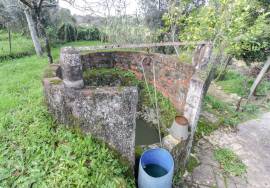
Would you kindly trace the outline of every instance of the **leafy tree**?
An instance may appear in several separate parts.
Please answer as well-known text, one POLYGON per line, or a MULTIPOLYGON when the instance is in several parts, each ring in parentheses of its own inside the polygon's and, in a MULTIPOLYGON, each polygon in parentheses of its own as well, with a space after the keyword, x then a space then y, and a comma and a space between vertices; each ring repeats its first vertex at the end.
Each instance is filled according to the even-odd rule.
MULTIPOLYGON (((175 24, 180 31, 179 34, 179 39, 185 41, 202 41, 207 40, 212 41, 217 52, 215 62, 222 62, 222 59, 230 59, 233 57, 244 60, 248 63, 255 61, 265 61, 270 54, 270 23, 269 1, 261 0, 210 0, 207 4, 197 9, 188 10, 188 12, 184 14, 180 11, 181 15, 176 17, 174 12, 171 16, 166 15, 164 18, 168 28, 175 24)), ((251 90, 249 97, 255 93, 258 85, 261 81, 265 72, 269 69, 270 64, 268 60, 263 69, 259 75, 251 90)), ((177 6, 179 11, 183 7, 187 1, 182 1, 182 3, 177 6)), ((225 61, 224 71, 225 70, 229 61, 225 61)))
MULTIPOLYGON (((269 24, 269 14, 267 10, 269 6, 262 6, 261 2, 250 0, 210 0, 208 4, 198 9, 193 10, 188 14, 183 17, 180 17, 177 21, 178 27, 182 29, 179 35, 180 40, 189 41, 194 41, 209 40, 215 42, 215 46, 223 46, 226 53, 240 59, 242 59, 248 62, 265 60, 269 53, 270 36, 269 33, 270 29, 269 24)), ((169 22, 167 17, 167 23, 171 23, 169 19, 169 22)))
POLYGON ((168 2, 163 0, 140 0, 140 4, 141 10, 144 16, 145 21, 148 27, 152 29, 158 29, 163 25, 162 18, 163 15, 166 11, 168 7, 168 2))
POLYGON ((21 32, 22 30, 25 31, 25 26, 27 26, 27 24, 24 18, 24 14, 22 10, 18 8, 17 0, 0 0, 0 24, 3 27, 10 29, 14 31, 19 31, 21 32))

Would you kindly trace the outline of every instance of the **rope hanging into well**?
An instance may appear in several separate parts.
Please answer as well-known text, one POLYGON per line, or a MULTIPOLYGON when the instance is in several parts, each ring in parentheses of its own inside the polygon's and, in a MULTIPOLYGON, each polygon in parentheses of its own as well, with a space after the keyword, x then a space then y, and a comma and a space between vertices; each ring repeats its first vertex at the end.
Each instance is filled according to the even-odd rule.
POLYGON ((162 148, 162 143, 161 132, 160 123, 159 119, 160 121, 159 115, 158 104, 157 95, 156 86, 156 82, 155 67, 155 63, 152 58, 151 59, 153 63, 153 70, 154 82, 154 86, 155 100, 156 112, 158 127, 159 137, 160 141, 160 145, 162 148))
POLYGON ((149 97, 151 101, 151 105, 153 102, 153 101, 150 91, 148 83, 146 77, 145 70, 143 66, 143 64, 144 60, 148 57, 144 57, 140 63, 143 73, 144 79, 148 93, 149 97))
POLYGON ((153 101, 150 91, 148 83, 146 77, 145 70, 143 64, 144 60, 148 57, 144 57, 140 63, 143 73, 144 79, 148 92, 151 102, 155 106, 156 110, 157 122, 158 130, 160 145, 162 148, 162 142, 161 133, 160 122, 158 106, 157 94, 156 87, 156 82, 155 65, 154 66, 155 63, 151 56, 150 58, 153 64, 153 70, 152 68, 154 80, 154 96, 155 100, 153 101))

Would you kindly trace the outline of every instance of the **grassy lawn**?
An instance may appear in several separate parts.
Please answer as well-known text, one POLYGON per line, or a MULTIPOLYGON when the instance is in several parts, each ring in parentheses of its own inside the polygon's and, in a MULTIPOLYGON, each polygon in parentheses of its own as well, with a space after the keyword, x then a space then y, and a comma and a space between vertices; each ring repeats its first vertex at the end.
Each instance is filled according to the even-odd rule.
MULTIPOLYGON (((103 144, 96 141, 90 137, 85 137, 75 131, 69 130, 57 125, 48 112, 43 100, 43 94, 41 81, 44 69, 47 65, 47 57, 40 58, 35 56, 26 57, 2 62, 0 66, 0 172, 0 187, 107 187, 135 187, 134 181, 133 177, 129 175, 129 170, 125 165, 120 162, 115 154, 103 144)), ((68 45, 95 45, 99 42, 79 42, 68 45)), ((53 48, 53 54, 54 58, 59 58, 59 48, 53 48)))
POLYGON ((0 62, 9 57, 20 57, 22 56, 34 54, 34 47, 32 42, 31 39, 21 35, 22 34, 16 33, 12 33, 11 35, 11 39, 12 49, 10 54, 8 32, 4 30, 0 30, 0 62))

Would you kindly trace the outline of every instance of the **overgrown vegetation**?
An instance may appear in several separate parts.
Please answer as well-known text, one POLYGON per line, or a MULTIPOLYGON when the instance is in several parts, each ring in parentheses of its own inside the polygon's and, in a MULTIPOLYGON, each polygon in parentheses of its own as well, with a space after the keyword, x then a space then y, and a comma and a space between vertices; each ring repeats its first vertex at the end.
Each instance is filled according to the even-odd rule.
MULTIPOLYGON (((103 144, 94 140, 93 138, 83 136, 78 132, 69 130, 57 124, 48 113, 43 98, 41 79, 44 68, 47 66, 47 59, 33 56, 22 58, 15 60, 4 61, 0 68, 0 138, 1 142, 0 149, 0 187, 67 187, 72 185, 82 187, 135 187, 133 176, 130 176, 128 167, 120 162, 117 156, 103 144)), ((54 57, 59 57, 59 48, 53 50, 54 57)), ((86 44, 88 45, 97 43, 84 43, 75 44, 78 45, 86 44)))
POLYGON ((221 167, 224 171, 224 172, 234 176, 239 176, 243 175, 246 171, 246 167, 245 165, 232 150, 225 148, 219 148, 214 151, 214 156, 216 160, 220 163, 221 167))
MULTIPOLYGON (((160 116, 159 119, 161 123, 162 127, 162 132, 165 133, 168 131, 166 129, 170 127, 177 114, 177 112, 175 108, 172 104, 169 99, 164 97, 160 92, 157 92, 157 96, 156 99, 158 104, 159 116, 160 116)), ((149 90, 148 90, 145 85, 144 88, 141 94, 148 97, 143 97, 142 105, 145 106, 156 109, 155 108, 155 90, 153 86, 151 85, 149 85, 149 90)))
POLYGON ((100 40, 102 39, 104 43, 106 41, 106 37, 105 34, 101 32, 98 28, 94 27, 88 28, 90 27, 79 27, 78 29, 77 40, 78 40, 95 41, 100 40))
MULTIPOLYGON (((118 68, 98 68, 96 69, 88 70, 83 73, 84 78, 87 85, 96 86, 102 85, 117 86, 121 89, 121 86, 137 86, 139 90, 139 96, 140 98, 138 106, 139 110, 143 110, 147 107, 148 108, 156 109, 155 100, 155 91, 154 87, 150 84, 146 85, 145 81, 138 80, 134 74, 130 71, 123 70, 118 68)), ((177 114, 176 110, 169 100, 169 99, 164 97, 161 93, 157 91, 157 100, 161 124, 163 125, 162 132, 164 133, 168 132, 165 130, 170 127, 174 119, 177 114)))
MULTIPOLYGON (((127 1, 99 1, 98 5, 84 1, 75 1, 62 0, 76 7, 101 15, 80 17, 84 22, 78 22, 68 9, 60 9, 57 0, 45 0, 41 1, 31 0, 0 0, 0 29, 0 59, 0 169, 0 187, 66 187, 70 186, 83 187, 134 187, 134 179, 128 175, 128 169, 105 145, 96 141, 90 137, 83 137, 79 132, 66 130, 53 121, 42 101, 43 97, 40 80, 43 70, 47 63, 45 58, 39 58, 31 55, 36 52, 40 57, 46 51, 51 63, 50 45, 58 47, 63 43, 82 40, 71 44, 80 46, 97 44, 100 42, 85 42, 92 40, 100 40, 116 44, 127 43, 138 43, 176 41, 210 41, 214 45, 213 54, 214 59, 220 67, 224 64, 224 73, 216 83, 228 93, 234 93, 242 97, 247 96, 249 88, 254 80, 233 71, 226 72, 227 65, 225 59, 235 58, 245 60, 248 64, 257 61, 264 61, 269 54, 270 36, 270 3, 266 0, 218 0, 198 1, 188 0, 178 1, 156 0, 139 0, 142 9, 135 15, 127 15, 127 1), (11 31, 11 49, 10 51, 8 33, 6 30, 11 31)), ((207 94, 202 108, 216 115, 219 119, 215 125, 201 118, 198 125, 196 140, 210 134, 220 126, 235 126, 239 123, 256 116, 259 111, 259 106, 252 104, 241 105, 241 111, 236 111, 235 104, 228 104, 207 94)), ((84 73, 87 84, 98 85, 102 84, 119 86, 124 85, 138 85, 141 100, 139 106, 140 110, 155 109, 155 90, 152 85, 146 86, 146 82, 137 80, 133 73, 117 69, 99 69, 84 73)), ((226 172, 235 175, 242 175, 245 168, 234 153, 226 149, 217 149, 214 155, 226 172)), ((157 91, 158 107, 163 134, 176 116, 176 111, 170 101, 157 91)), ((173 47, 158 47, 157 51, 165 53, 178 53, 180 61, 191 62, 194 45, 178 49, 173 47)), ((270 89, 270 82, 263 81, 257 90, 257 95, 266 95, 270 89)), ((198 164, 191 157, 188 166, 190 172, 198 164)), ((55 59, 59 56, 59 48, 54 48, 52 52, 55 59)), ((53 84, 58 84, 59 80, 53 80, 53 84)))
MULTIPOLYGON (((254 81, 254 79, 253 78, 242 75, 234 71, 230 70, 229 69, 221 78, 221 79, 216 82, 217 84, 221 86, 224 91, 228 93, 234 93, 238 95, 243 97, 248 95, 249 88, 250 88, 254 81)), ((269 81, 262 81, 262 82, 257 89, 256 92, 257 95, 267 95, 270 89, 270 85, 269 81)))
POLYGON ((207 95, 204 100, 203 107, 205 110, 216 115, 219 119, 218 125, 222 125, 235 127, 235 126, 241 122, 245 121, 252 118, 252 117, 256 117, 259 111, 259 108, 252 104, 247 104, 243 106, 242 107, 243 111, 239 112, 240 111, 236 111, 236 107, 235 107, 231 104, 226 103, 217 99, 213 96, 207 95))
POLYGON ((89 69, 83 72, 83 74, 84 80, 86 85, 95 86, 119 86, 117 87, 126 86, 136 86, 140 84, 140 81, 137 80, 135 75, 132 72, 123 70, 118 68, 98 68, 94 69, 89 69))
POLYGON ((203 3, 197 4, 193 1, 186 0, 180 3, 175 3, 177 6, 171 6, 168 12, 163 16, 165 25, 164 30, 168 32, 173 32, 173 28, 176 27, 181 31, 178 36, 181 41, 200 41, 205 40, 212 41, 217 48, 223 48, 222 53, 231 55, 239 59, 243 59, 248 62, 259 61, 264 61, 269 54, 269 44, 270 40, 269 35, 270 28, 269 27, 269 4, 264 4, 259 0, 224 0, 220 1, 212 0, 208 1, 207 6, 203 5, 203 3))

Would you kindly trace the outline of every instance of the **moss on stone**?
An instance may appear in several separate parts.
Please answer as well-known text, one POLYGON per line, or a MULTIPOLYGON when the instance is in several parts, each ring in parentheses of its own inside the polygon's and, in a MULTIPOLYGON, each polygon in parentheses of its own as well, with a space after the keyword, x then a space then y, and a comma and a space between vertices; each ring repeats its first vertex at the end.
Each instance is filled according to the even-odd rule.
POLYGON ((144 150, 142 146, 136 146, 135 149, 135 157, 138 158, 141 156, 144 151, 144 150))
POLYGON ((83 77, 86 85, 95 86, 136 86, 137 84, 137 80, 134 74, 128 71, 116 68, 98 68, 94 69, 90 69, 83 72, 83 77))
POLYGON ((47 67, 44 72, 43 77, 46 78, 50 78, 55 77, 54 71, 50 68, 52 67, 47 67))
POLYGON ((58 85, 62 83, 62 80, 60 79, 53 79, 55 80, 51 80, 50 83, 56 85, 58 85))

